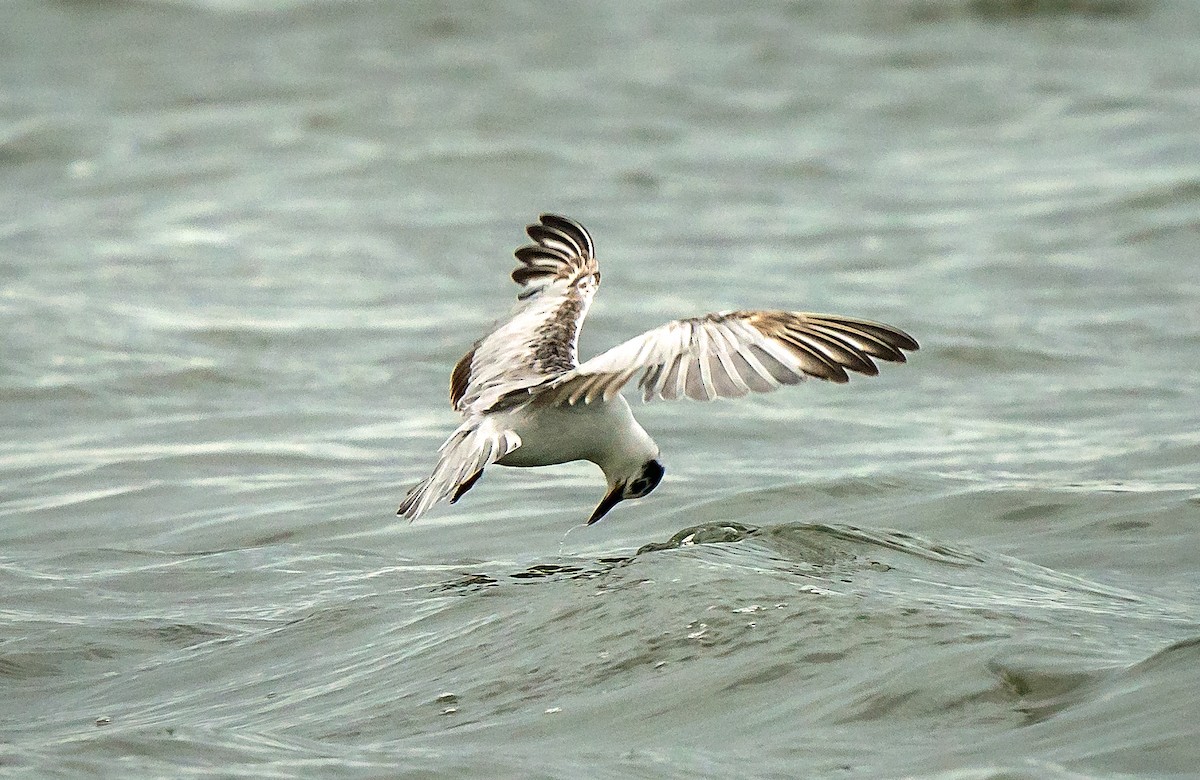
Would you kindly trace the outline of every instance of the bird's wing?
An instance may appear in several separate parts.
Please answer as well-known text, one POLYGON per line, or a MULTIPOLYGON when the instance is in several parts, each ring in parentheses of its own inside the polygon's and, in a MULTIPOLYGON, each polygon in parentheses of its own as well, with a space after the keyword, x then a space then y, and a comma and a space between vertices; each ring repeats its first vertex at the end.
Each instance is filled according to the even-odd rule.
POLYGON ((527 233, 535 243, 518 248, 514 253, 520 264, 512 273, 513 280, 522 286, 513 316, 479 341, 456 365, 451 376, 450 400, 454 408, 467 415, 484 413, 514 395, 528 397, 529 388, 538 386, 576 367, 578 332, 601 280, 591 238, 584 226, 563 216, 542 214, 539 223, 527 226, 527 233))
POLYGON ((443 444, 439 450, 439 459, 430 476, 412 488, 399 506, 397 513, 411 521, 416 519, 436 503, 454 494, 456 498, 473 484, 485 468, 519 447, 522 439, 513 431, 500 429, 488 418, 473 418, 461 425, 443 444))
POLYGON ((811 376, 839 383, 848 382, 847 370, 873 376, 879 372, 872 358, 893 362, 905 362, 904 350, 918 350, 918 343, 903 331, 881 323, 830 315, 777 311, 733 311, 670 322, 627 341, 579 365, 537 394, 551 402, 572 404, 612 398, 634 376, 641 372, 639 384, 645 400, 687 397, 698 400, 741 397, 750 392, 768 392, 811 376))

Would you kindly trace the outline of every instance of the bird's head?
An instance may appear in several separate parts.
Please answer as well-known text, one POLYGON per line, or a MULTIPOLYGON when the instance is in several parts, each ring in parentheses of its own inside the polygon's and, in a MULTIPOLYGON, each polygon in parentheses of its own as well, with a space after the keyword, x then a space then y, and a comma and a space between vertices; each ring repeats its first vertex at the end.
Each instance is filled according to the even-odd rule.
POLYGON ((658 459, 651 459, 641 464, 633 473, 621 478, 609 477, 609 490, 586 523, 590 525, 598 521, 610 511, 620 501, 628 499, 642 498, 654 490, 660 484, 666 469, 658 459))

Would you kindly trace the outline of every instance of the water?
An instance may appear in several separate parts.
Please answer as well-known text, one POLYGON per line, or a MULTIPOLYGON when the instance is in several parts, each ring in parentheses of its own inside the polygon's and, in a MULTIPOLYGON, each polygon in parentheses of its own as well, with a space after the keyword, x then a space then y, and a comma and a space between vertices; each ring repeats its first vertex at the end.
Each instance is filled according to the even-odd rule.
POLYGON ((1187 2, 908 2, 512 4, 228 3, 12 2, 0 8, 0 619, 0 775, 31 777, 707 777, 968 778, 1193 777, 1200 762, 1200 471, 1200 274, 1200 14, 1187 2), (870 317, 908 329, 924 346, 909 363, 842 387, 817 383, 734 403, 645 405, 636 411, 662 447, 668 475, 655 494, 580 528, 605 487, 591 465, 532 471, 495 469, 459 504, 405 525, 391 513, 456 422, 444 398, 452 364, 511 303, 511 254, 523 225, 548 209, 577 217, 595 234, 605 278, 581 345, 588 355, 670 318, 735 307, 795 308, 870 317))

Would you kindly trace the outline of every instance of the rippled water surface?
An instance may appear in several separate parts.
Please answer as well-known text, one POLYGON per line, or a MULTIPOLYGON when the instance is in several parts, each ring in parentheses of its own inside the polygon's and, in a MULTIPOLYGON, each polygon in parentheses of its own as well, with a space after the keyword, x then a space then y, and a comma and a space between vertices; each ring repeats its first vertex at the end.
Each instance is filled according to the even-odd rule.
POLYGON ((1164 0, 503 4, 473 3, 17 2, 0 8, 0 776, 39 777, 703 777, 970 778, 1195 777, 1200 755, 1200 53, 1200 10, 1164 0), (593 230, 605 277, 581 344, 588 355, 668 319, 741 306, 829 311, 895 323, 923 344, 908 363, 841 386, 816 383, 738 402, 654 404, 634 409, 662 447, 668 475, 656 492, 582 528, 605 485, 589 463, 534 470, 495 469, 461 502, 406 525, 392 512, 456 422, 444 396, 452 364, 511 303, 511 251, 539 211, 567 212, 593 230))

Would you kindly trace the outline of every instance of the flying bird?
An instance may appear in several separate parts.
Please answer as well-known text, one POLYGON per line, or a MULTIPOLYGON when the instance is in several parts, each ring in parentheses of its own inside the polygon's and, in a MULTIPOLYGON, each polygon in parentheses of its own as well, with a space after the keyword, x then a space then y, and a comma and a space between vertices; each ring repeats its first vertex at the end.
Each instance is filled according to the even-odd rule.
POLYGON ((607 492, 586 522, 596 523, 621 501, 644 497, 658 486, 665 472, 658 445, 635 419, 620 390, 636 376, 643 400, 736 398, 801 382, 806 376, 845 384, 849 371, 875 376, 879 371, 871 358, 903 364, 906 350, 918 350, 918 342, 901 330, 878 322, 839 316, 785 311, 748 310, 726 311, 665 323, 580 364, 577 355, 578 334, 601 280, 592 237, 578 221, 545 213, 526 230, 533 242, 514 251, 519 264, 510 276, 521 287, 514 315, 477 341, 451 371, 450 402, 464 421, 441 446, 432 473, 408 492, 396 513, 414 521, 442 499, 455 503, 478 482, 487 466, 536 467, 586 459, 600 466, 607 481, 607 492))

